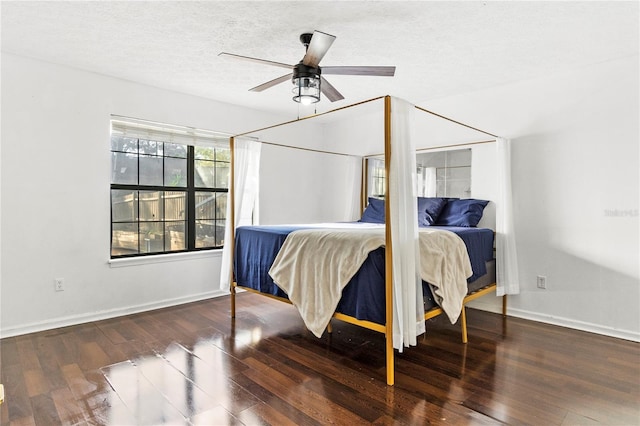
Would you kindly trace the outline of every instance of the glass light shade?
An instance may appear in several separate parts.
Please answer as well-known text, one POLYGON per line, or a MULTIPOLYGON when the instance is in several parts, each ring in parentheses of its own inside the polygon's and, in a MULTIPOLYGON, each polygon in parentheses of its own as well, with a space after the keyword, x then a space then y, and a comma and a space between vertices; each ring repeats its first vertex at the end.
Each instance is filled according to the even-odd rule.
POLYGON ((292 91, 294 95, 293 100, 304 105, 308 105, 319 102, 320 98, 320 79, 317 77, 301 77, 293 80, 294 87, 292 91))

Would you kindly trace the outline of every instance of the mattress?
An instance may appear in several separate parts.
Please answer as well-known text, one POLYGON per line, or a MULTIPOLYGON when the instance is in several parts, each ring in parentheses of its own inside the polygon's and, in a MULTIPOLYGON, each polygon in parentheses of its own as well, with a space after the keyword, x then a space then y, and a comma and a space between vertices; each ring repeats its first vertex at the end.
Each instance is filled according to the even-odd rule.
MULTIPOLYGON (((277 254, 289 233, 301 229, 310 229, 313 225, 279 225, 277 226, 247 226, 237 228, 234 258, 234 277, 238 286, 245 287, 264 293, 284 298, 288 296, 273 281, 268 272, 277 254)), ((370 252, 362 266, 344 289, 336 311, 340 313, 379 324, 385 324, 385 276, 384 267, 385 263, 384 246, 370 252)), ((447 230, 455 233, 464 241, 471 263, 473 274, 467 281, 471 291, 494 282, 495 270, 493 260, 493 230, 484 228, 446 227, 432 227, 430 228, 447 230), (479 285, 488 280, 487 284, 479 285)), ((436 306, 429 284, 423 281, 423 289, 426 311, 436 306)))

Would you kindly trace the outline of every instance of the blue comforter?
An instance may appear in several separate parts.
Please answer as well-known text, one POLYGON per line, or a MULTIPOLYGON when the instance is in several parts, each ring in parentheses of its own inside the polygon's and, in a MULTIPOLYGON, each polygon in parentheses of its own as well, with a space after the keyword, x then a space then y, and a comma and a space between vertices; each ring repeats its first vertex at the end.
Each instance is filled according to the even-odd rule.
MULTIPOLYGON (((283 225, 281 226, 249 226, 237 228, 234 258, 234 274, 237 285, 284 298, 288 297, 272 280, 268 272, 277 254, 289 233, 296 230, 309 228, 302 225, 283 225)), ((345 288, 336 311, 356 318, 381 324, 385 323, 385 298, 384 246, 369 253, 367 259, 345 288)), ((467 281, 472 282, 486 273, 486 262, 493 258, 493 231, 485 228, 435 227, 430 228, 447 230, 456 233, 465 243, 471 262, 473 274, 467 281)), ((427 284, 423 282, 423 291, 425 295, 425 301, 432 301, 431 290, 427 284)), ((425 309, 433 307, 426 304, 425 309)))

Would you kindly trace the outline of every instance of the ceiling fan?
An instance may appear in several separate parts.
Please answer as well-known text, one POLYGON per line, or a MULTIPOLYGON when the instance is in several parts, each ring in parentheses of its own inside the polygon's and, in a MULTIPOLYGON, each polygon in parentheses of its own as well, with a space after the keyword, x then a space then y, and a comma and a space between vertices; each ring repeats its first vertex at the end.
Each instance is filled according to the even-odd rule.
POLYGON ((302 60, 297 64, 293 65, 229 53, 222 52, 218 55, 275 66, 292 70, 292 72, 252 88, 249 91, 259 92, 291 79, 294 85, 293 91, 294 95, 293 100, 303 104, 309 104, 319 102, 321 92, 332 102, 345 99, 322 75, 354 75, 377 76, 393 76, 395 72, 395 66, 328 66, 320 67, 320 62, 334 41, 336 37, 319 31, 311 33, 304 33, 300 35, 300 40, 305 47, 306 53, 302 60))

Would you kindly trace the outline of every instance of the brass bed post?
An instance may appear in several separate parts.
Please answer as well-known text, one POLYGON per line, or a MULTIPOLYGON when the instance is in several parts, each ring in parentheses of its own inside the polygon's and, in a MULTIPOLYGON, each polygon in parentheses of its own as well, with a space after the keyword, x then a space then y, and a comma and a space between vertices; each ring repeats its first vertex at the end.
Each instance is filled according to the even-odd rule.
POLYGON ((466 310, 465 305, 463 302, 460 317, 461 325, 462 341, 464 344, 468 343, 467 325, 466 318, 466 310))
POLYGON ((390 216, 389 187, 389 177, 391 153, 391 100, 390 96, 385 96, 385 109, 384 120, 385 133, 384 137, 385 141, 385 197, 387 202, 385 204, 385 306, 386 321, 385 328, 386 354, 386 362, 387 384, 391 386, 394 385, 394 359, 393 336, 393 280, 392 247, 390 216))
POLYGON ((230 218, 229 223, 232 228, 231 233, 231 241, 225 242, 225 244, 230 244, 230 290, 231 312, 231 318, 235 318, 236 310, 236 291, 234 278, 234 256, 235 234, 235 196, 234 192, 235 186, 234 154, 235 138, 231 136, 230 141, 230 167, 229 190, 228 202, 230 203, 230 218))

